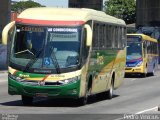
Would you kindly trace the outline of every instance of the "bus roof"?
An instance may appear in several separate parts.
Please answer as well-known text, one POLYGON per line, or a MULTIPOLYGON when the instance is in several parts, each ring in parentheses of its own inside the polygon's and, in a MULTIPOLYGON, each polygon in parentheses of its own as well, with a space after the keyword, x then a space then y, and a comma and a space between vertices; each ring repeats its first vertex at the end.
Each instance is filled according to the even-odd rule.
POLYGON ((104 12, 90 9, 82 8, 60 8, 44 7, 41 7, 37 8, 30 8, 23 11, 18 17, 16 21, 18 22, 25 23, 32 23, 34 21, 36 23, 41 23, 43 21, 44 21, 43 23, 47 23, 48 20, 48 24, 52 22, 50 21, 58 21, 56 22, 62 21, 66 21, 66 23, 71 23, 68 21, 77 21, 77 25, 78 23, 78 22, 82 24, 88 21, 88 20, 92 20, 105 22, 118 24, 121 25, 126 25, 124 21, 120 19, 110 16, 105 13, 104 12), (39 22, 37 21, 35 20, 39 20, 39 22))
POLYGON ((151 38, 150 36, 143 34, 127 34, 127 36, 141 36, 142 38, 142 39, 154 42, 158 42, 157 39, 151 38))

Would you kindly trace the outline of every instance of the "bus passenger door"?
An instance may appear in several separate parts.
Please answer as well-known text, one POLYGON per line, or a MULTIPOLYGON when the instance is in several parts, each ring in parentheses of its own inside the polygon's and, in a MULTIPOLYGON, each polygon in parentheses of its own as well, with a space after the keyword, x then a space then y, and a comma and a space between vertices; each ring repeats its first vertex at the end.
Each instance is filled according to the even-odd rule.
POLYGON ((143 68, 146 69, 147 69, 148 72, 148 67, 147 67, 149 64, 149 57, 147 49, 147 42, 145 40, 142 44, 142 50, 143 64, 143 68))

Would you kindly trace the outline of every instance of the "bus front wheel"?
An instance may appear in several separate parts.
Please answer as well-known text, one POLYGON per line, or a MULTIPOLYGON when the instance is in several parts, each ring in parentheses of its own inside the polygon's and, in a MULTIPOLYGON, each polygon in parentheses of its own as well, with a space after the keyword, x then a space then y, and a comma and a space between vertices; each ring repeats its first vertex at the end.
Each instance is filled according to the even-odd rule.
POLYGON ((22 101, 23 105, 32 105, 33 99, 33 97, 26 96, 22 95, 21 98, 22 96, 22 101))
POLYGON ((88 88, 86 91, 85 95, 81 98, 78 99, 78 105, 83 106, 81 105, 86 105, 88 101, 88 97, 90 93, 91 89, 92 88, 88 88))
POLYGON ((144 78, 147 76, 147 64, 144 71, 144 73, 141 73, 141 77, 144 78))
POLYGON ((155 74, 155 65, 153 65, 153 69, 151 73, 151 76, 154 76, 155 74))
POLYGON ((146 73, 141 73, 141 77, 144 78, 146 77, 146 73))

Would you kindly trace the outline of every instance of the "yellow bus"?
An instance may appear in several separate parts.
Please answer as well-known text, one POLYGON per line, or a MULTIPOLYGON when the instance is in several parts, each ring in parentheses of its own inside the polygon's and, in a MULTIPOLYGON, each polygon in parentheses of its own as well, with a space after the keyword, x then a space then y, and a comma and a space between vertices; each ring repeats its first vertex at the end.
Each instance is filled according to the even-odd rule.
POLYGON ((26 105, 31 104, 34 97, 72 98, 82 105, 86 104, 88 96, 99 93, 104 92, 106 96, 111 99, 113 95, 113 90, 120 86, 124 78, 126 57, 126 25, 124 21, 107 15, 103 12, 89 9, 61 8, 31 8, 24 11, 18 16, 17 20, 10 23, 4 28, 2 36, 3 36, 3 43, 6 44, 8 40, 8 62, 9 66, 8 87, 9 94, 14 95, 21 95, 23 104, 26 105))
POLYGON ((125 73, 128 74, 128 73, 141 74, 142 77, 146 77, 146 76, 148 73, 152 75, 154 75, 155 71, 158 67, 158 41, 155 39, 143 34, 127 34, 127 53, 126 66, 125 73))

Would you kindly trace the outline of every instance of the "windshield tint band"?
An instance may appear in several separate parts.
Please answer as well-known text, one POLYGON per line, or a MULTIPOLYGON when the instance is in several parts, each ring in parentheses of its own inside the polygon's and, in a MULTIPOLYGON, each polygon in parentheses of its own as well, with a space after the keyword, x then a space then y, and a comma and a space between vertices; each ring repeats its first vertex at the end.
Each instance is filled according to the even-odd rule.
POLYGON ((48 26, 53 25, 69 25, 70 26, 81 25, 85 23, 84 21, 63 21, 49 20, 41 20, 29 19, 17 18, 16 21, 18 23, 27 24, 31 24, 46 25, 50 25, 48 26))

